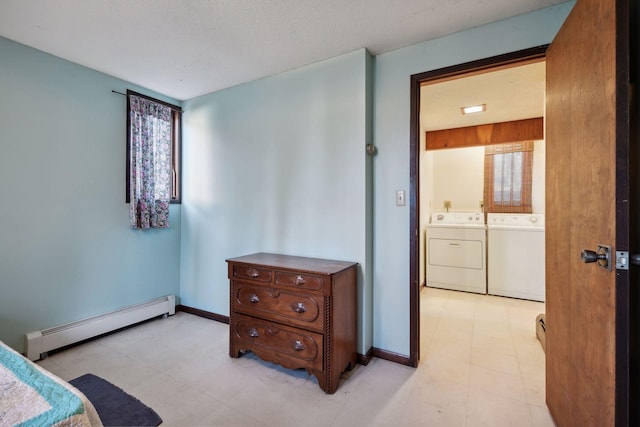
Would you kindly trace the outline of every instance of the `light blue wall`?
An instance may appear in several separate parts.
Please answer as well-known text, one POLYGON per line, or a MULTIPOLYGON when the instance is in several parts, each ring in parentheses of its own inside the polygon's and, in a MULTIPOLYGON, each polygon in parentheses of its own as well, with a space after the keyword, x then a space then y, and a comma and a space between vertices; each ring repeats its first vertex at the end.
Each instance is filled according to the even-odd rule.
POLYGON ((152 232, 131 231, 128 227, 128 206, 124 203, 125 99, 110 92, 130 88, 170 101, 166 98, 105 75, 0 38, 0 339, 20 350, 24 332, 71 321, 166 294, 180 294, 182 304, 221 314, 229 314, 229 297, 225 258, 261 251, 357 261, 360 265, 359 286, 359 353, 374 347, 403 355, 409 355, 409 208, 395 206, 395 190, 409 190, 409 89, 410 75, 550 42, 574 3, 568 3, 390 52, 373 59, 363 50, 184 102, 183 206, 171 206, 172 229, 152 232), (373 157, 365 155, 365 143, 373 141, 379 152, 373 157))
POLYGON ((133 231, 129 229, 128 206, 125 202, 126 97, 111 93, 112 89, 122 92, 129 88, 170 101, 175 101, 119 80, 5 39, 0 39, 0 340, 22 352, 23 334, 91 316, 179 291, 180 233, 180 205, 172 206, 170 214, 171 229, 159 231, 133 231))
POLYGON ((374 162, 374 347, 409 356, 409 323, 410 317, 409 294, 409 230, 409 206, 395 207, 395 191, 403 189, 409 194, 410 75, 550 43, 575 2, 569 2, 557 6, 530 13, 380 55, 375 57, 374 141, 380 151, 374 162))
POLYGON ((371 240, 370 206, 371 188, 370 161, 364 151, 369 134, 367 114, 367 87, 371 66, 370 56, 364 49, 356 52, 291 71, 207 95, 185 102, 183 162, 184 169, 182 236, 181 299, 185 305, 225 315, 229 315, 229 284, 225 259, 256 252, 271 252, 304 256, 354 261, 360 263, 359 286, 360 331, 358 351, 369 348, 372 342, 371 252, 367 250, 367 242, 371 240))

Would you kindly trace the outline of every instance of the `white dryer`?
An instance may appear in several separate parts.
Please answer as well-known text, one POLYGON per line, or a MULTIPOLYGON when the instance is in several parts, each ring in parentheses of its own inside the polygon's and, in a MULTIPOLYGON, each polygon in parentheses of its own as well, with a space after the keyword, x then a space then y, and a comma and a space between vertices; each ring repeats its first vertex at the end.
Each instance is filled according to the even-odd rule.
POLYGON ((489 294, 539 301, 545 301, 545 223, 543 214, 495 214, 489 213, 487 219, 488 272, 487 285, 489 294))
POLYGON ((483 213, 442 212, 434 212, 426 233, 427 246, 426 253, 426 285, 432 287, 486 294, 486 230, 483 213))

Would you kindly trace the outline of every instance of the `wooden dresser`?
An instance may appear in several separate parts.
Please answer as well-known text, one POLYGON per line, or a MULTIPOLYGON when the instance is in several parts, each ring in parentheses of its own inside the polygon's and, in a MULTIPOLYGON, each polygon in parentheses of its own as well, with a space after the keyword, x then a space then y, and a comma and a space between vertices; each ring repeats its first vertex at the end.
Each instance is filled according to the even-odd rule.
POLYGON ((327 393, 335 393, 341 373, 356 365, 357 316, 357 263, 262 253, 227 259, 230 284, 230 356, 236 358, 249 349, 263 360, 276 363, 290 369, 303 368, 316 377, 321 388, 327 393))

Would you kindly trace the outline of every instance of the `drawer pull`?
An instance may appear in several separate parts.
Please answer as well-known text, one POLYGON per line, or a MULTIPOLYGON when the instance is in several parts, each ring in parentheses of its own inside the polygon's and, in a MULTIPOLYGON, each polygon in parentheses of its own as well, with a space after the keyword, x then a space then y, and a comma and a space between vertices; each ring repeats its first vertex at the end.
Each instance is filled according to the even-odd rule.
POLYGON ((299 275, 298 275, 295 280, 295 284, 299 286, 305 284, 306 282, 303 276, 299 275))
POLYGON ((258 296, 256 294, 252 294, 249 299, 249 302, 252 303, 258 303, 260 301, 258 296))
POLYGON ((304 304, 305 303, 299 302, 298 301, 294 307, 294 311, 301 314, 306 312, 306 308, 304 304))
POLYGON ((259 335, 259 334, 256 328, 250 328, 249 331, 249 336, 252 337, 258 337, 259 335))
POLYGON ((294 344, 294 350, 298 351, 299 352, 304 350, 305 348, 301 341, 300 340, 296 340, 294 344))
POLYGON ((247 272, 248 276, 253 278, 257 278, 260 274, 257 269, 251 268, 247 270, 247 272))

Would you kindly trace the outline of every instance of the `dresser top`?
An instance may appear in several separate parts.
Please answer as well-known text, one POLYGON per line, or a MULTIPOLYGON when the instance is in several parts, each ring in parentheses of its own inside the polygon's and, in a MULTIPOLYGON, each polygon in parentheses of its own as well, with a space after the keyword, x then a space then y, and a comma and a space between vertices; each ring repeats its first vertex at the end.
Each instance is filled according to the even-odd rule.
POLYGON ((276 254, 267 253, 257 253, 249 255, 227 259, 226 262, 260 265, 284 269, 309 272, 328 275, 337 273, 356 265, 356 262, 351 262, 322 259, 276 254))

